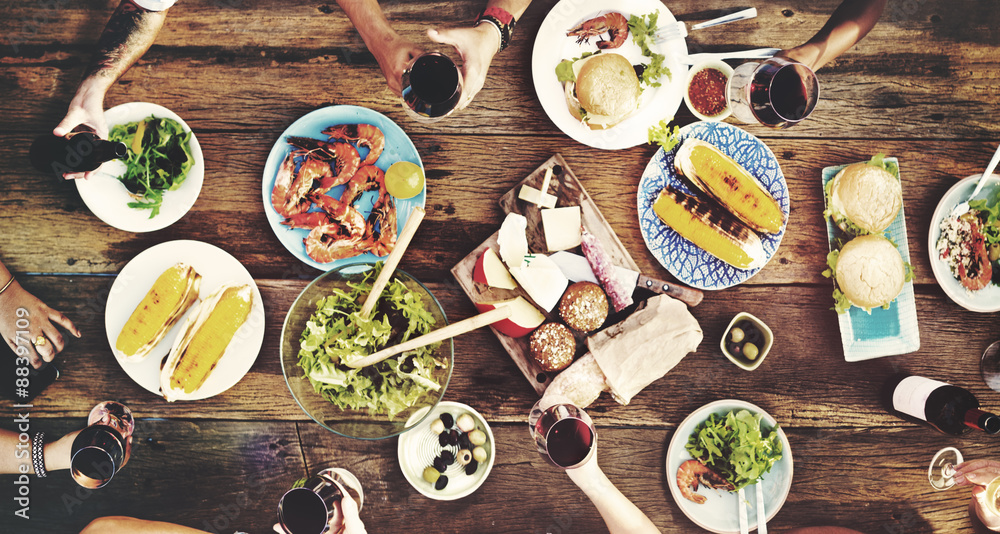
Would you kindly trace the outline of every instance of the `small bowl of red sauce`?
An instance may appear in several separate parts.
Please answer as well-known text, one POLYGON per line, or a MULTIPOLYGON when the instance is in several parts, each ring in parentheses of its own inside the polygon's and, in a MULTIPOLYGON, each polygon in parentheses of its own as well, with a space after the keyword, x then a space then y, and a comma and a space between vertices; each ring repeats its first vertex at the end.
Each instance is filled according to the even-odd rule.
POLYGON ((733 69, 723 61, 716 60, 704 62, 694 66, 689 70, 684 98, 687 106, 697 118, 706 121, 721 121, 727 118, 732 112, 726 91, 727 83, 733 73, 733 69))

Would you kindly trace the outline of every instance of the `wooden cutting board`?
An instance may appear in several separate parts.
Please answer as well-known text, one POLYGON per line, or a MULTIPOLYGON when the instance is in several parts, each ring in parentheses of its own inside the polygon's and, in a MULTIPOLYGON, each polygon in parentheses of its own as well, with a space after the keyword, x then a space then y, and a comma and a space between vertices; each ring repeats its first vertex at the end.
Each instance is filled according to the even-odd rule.
MULTIPOLYGON (((528 185, 540 190, 546 169, 557 166, 563 170, 560 174, 553 173, 547 193, 557 197, 556 207, 580 206, 583 226, 599 240, 615 265, 638 271, 638 267, 598 208, 560 154, 556 154, 500 198, 499 204, 506 213, 519 213, 527 219, 527 238, 530 252, 548 254, 541 219, 540 207, 517 198, 522 185, 528 185)), ((513 290, 497 289, 473 281, 473 270, 480 255, 489 247, 498 252, 497 238, 499 229, 453 267, 451 272, 465 292, 474 303, 504 300, 520 295, 534 302, 520 287, 513 290)), ((529 336, 513 338, 489 327, 540 396, 557 373, 544 372, 534 361, 529 352, 529 336)), ((577 358, 584 353, 583 336, 578 336, 577 358)), ((558 321, 558 314, 547 314, 547 319, 558 321)), ((570 251, 582 255, 582 251, 578 247, 570 251)))

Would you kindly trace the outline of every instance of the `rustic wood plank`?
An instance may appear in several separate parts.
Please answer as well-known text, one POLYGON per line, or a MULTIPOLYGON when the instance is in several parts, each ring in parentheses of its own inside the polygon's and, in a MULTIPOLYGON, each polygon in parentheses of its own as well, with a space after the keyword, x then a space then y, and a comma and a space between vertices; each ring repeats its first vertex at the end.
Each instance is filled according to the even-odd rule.
MULTIPOLYGON (((524 423, 492 424, 497 453, 493 470, 481 488, 466 498, 452 502, 433 501, 421 495, 406 482, 396 460, 396 441, 346 442, 313 424, 301 427, 303 453, 311 472, 330 466, 345 467, 358 476, 365 488, 365 507, 361 514, 370 531, 393 532, 479 532, 506 533, 607 532, 595 508, 561 471, 545 462, 535 450, 524 423)), ((787 430, 796 471, 789 499, 769 526, 778 533, 797 526, 838 525, 873 533, 896 527, 915 533, 970 530, 966 510, 968 491, 933 492, 926 479, 926 466, 934 451, 954 443, 954 439, 918 427, 899 431, 837 430, 787 430)), ((666 447, 674 431, 651 429, 639 432, 626 428, 598 428, 598 459, 611 480, 666 533, 701 531, 679 510, 670 493, 664 471, 666 447)), ((967 458, 990 457, 992 448, 983 437, 963 440, 960 446, 967 458)))
MULTIPOLYGON (((4 531, 24 533, 78 532, 94 518, 111 515, 122 515, 177 523, 211 532, 231 533, 237 529, 259 532, 269 531, 276 518, 277 502, 294 481, 307 475, 296 426, 293 422, 239 422, 163 420, 138 417, 131 459, 104 489, 88 490, 77 486, 67 471, 52 472, 46 479, 32 479, 30 485, 30 517, 27 521, 7 515, 15 508, 5 504, 4 531)), ((36 419, 33 411, 32 430, 44 430, 50 439, 81 428, 86 419, 36 419)), ((14 494, 5 488, 3 494, 8 498, 14 494)))
MULTIPOLYGON (((255 134, 198 134, 206 159, 206 181, 198 201, 188 214, 168 229, 145 234, 133 234, 110 228, 90 213, 71 184, 56 184, 32 171, 23 155, 30 144, 29 138, 5 132, 0 133, 0 160, 9 162, 0 172, 0 256, 6 265, 18 272, 116 273, 141 250, 170 239, 196 239, 216 244, 237 257, 256 278, 313 278, 320 273, 286 253, 269 227, 260 204, 260 182, 266 154, 275 137, 255 134)), ((638 227, 635 208, 637 183, 655 149, 646 145, 623 151, 601 151, 553 138, 442 136, 414 135, 413 139, 423 158, 428 178, 427 215, 401 268, 421 279, 443 280, 451 277, 448 271, 498 229, 504 215, 496 201, 555 152, 561 152, 644 274, 669 280, 673 279, 647 250, 638 227)), ((956 180, 981 171, 996 148, 992 141, 931 142, 840 140, 772 140, 767 142, 779 159, 789 187, 792 206, 787 231, 773 260, 747 284, 827 283, 822 277, 827 249, 820 180, 822 167, 866 160, 877 150, 900 159, 910 252, 919 284, 934 283, 927 250, 930 217, 940 198, 956 180)))
MULTIPOLYGON (((917 305, 921 331, 921 350, 913 354, 855 363, 844 362, 829 285, 812 286, 739 286, 719 295, 711 294, 693 311, 706 336, 696 352, 688 355, 665 377, 653 383, 624 408, 605 394, 588 410, 600 425, 673 427, 691 410, 718 398, 741 398, 762 406, 789 427, 822 428, 906 427, 910 425, 886 414, 879 401, 879 389, 891 373, 904 372, 942 379, 972 390, 987 407, 1000 409, 1000 394, 987 389, 979 374, 978 360, 983 350, 996 338, 994 315, 968 312, 949 302, 938 287, 917 286, 917 305), (733 314, 744 309, 764 320, 775 333, 775 345, 758 371, 747 373, 730 364, 717 346, 733 314)), ((38 399, 33 413, 50 417, 84 417, 91 406, 111 396, 130 405, 138 416, 260 420, 308 420, 289 393, 280 368, 278 340, 286 311, 308 281, 296 280, 258 280, 267 316, 263 348, 247 376, 225 393, 204 401, 168 403, 132 383, 111 356, 104 331, 103 300, 111 280, 96 277, 27 277, 24 286, 76 321, 85 338, 71 341, 58 363, 65 374, 38 399)), ((521 421, 539 397, 490 332, 481 330, 455 338, 455 370, 444 398, 472 404, 492 421, 521 421)), ((453 322, 478 313, 455 281, 436 281, 427 283, 453 322)))
MULTIPOLYGON (((225 0, 203 3, 190 2, 174 7, 156 45, 110 94, 109 105, 131 101, 154 101, 190 118, 193 129, 265 130, 276 134, 294 118, 315 107, 330 102, 364 105, 403 121, 399 102, 388 90, 373 58, 336 6, 266 1, 225 0), (231 9, 219 9, 218 3, 234 5, 231 9)), ((938 0, 890 6, 880 23, 863 42, 821 72, 822 96, 813 117, 792 129, 780 132, 753 125, 749 130, 764 137, 948 138, 994 138, 999 126, 988 118, 999 93, 993 55, 996 41, 991 29, 1000 24, 1000 13, 968 0, 957 3, 938 0)), ((10 3, 2 8, 11 16, 0 18, 0 36, 23 41, 16 52, 8 43, 0 51, 3 87, 18 96, 0 103, 0 131, 47 128, 59 121, 88 60, 90 47, 111 11, 104 3, 54 10, 39 5, 10 3)), ((497 58, 483 91, 469 109, 433 126, 414 124, 408 128, 415 132, 558 134, 539 106, 530 73, 530 57, 535 35, 552 2, 536 2, 526 13, 511 47, 497 58)), ((690 41, 692 51, 717 51, 764 46, 790 47, 805 41, 822 26, 839 1, 808 2, 802 0, 761 5, 758 19, 692 33, 690 41)), ((429 20, 449 24, 474 19, 480 2, 389 3, 385 8, 403 35, 430 47, 422 33, 429 20)), ((675 13, 697 13, 712 8, 732 7, 727 3, 670 3, 675 13)))

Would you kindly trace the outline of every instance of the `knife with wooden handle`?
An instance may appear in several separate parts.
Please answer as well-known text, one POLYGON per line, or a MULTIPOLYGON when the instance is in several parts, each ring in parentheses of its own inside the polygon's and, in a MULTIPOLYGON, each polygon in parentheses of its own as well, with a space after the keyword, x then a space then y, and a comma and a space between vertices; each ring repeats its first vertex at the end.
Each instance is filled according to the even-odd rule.
MULTIPOLYGON (((703 299, 702 291, 678 284, 649 277, 631 269, 615 266, 616 276, 629 291, 634 291, 634 287, 642 287, 655 293, 668 295, 681 301, 692 307, 698 305, 703 299)), ((550 259, 557 264, 568 279, 574 282, 581 281, 590 281, 594 283, 599 283, 586 258, 570 252, 562 251, 551 254, 550 259)))

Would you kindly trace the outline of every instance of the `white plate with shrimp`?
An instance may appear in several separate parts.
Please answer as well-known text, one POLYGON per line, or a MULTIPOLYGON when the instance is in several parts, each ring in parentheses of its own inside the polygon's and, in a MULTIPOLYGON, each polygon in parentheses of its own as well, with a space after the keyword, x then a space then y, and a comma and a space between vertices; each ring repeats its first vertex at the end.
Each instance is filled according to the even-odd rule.
MULTIPOLYGON (((275 143, 265 164, 262 183, 262 194, 265 213, 272 230, 285 248, 304 263, 323 271, 346 265, 361 263, 372 263, 383 257, 370 252, 351 251, 346 247, 342 249, 347 256, 327 261, 316 252, 320 241, 311 239, 313 255, 319 258, 311 257, 305 242, 311 230, 307 228, 291 228, 282 223, 288 218, 279 212, 272 200, 272 195, 278 182, 278 175, 286 158, 294 150, 287 141, 292 137, 310 138, 322 142, 329 138, 322 132, 332 126, 362 124, 372 125, 378 128, 384 139, 384 147, 373 164, 384 172, 394 163, 401 161, 409 161, 423 168, 419 154, 409 137, 395 122, 378 112, 358 106, 339 105, 321 108, 304 115, 287 128, 275 143)), ((423 190, 412 198, 404 199, 393 198, 396 212, 397 235, 401 230, 414 207, 424 207, 427 189, 426 180, 423 190)), ((352 205, 360 214, 350 211, 355 216, 346 218, 354 222, 358 216, 368 219, 379 197, 379 191, 368 191, 360 194, 352 205)), ((327 191, 323 200, 340 205, 339 201, 346 185, 336 185, 327 191)), ((372 150, 357 142, 361 167, 372 150)), ((295 158, 296 175, 302 172, 302 158, 295 158)), ((309 211, 317 217, 324 216, 314 203, 309 211)))
MULTIPOLYGON (((595 17, 614 12, 621 13, 626 19, 631 15, 645 15, 659 11, 657 28, 665 28, 677 21, 667 7, 658 0, 562 0, 552 8, 544 20, 535 39, 532 55, 532 76, 536 94, 547 115, 562 132, 579 142, 595 148, 612 150, 630 148, 647 142, 649 127, 674 116, 683 98, 688 67, 680 63, 678 58, 688 55, 684 37, 656 43, 649 49, 665 56, 664 64, 670 71, 670 76, 661 76, 659 87, 644 87, 638 110, 622 122, 607 130, 593 130, 570 114, 562 83, 556 77, 555 68, 561 61, 580 57, 584 52, 597 52, 596 37, 578 45, 576 37, 567 36, 567 31, 595 17)), ((633 65, 649 62, 629 35, 621 46, 605 51, 624 55, 633 65)))
MULTIPOLYGON (((683 513, 698 526, 706 530, 720 534, 739 534, 739 505, 737 493, 699 487, 697 493, 707 498, 704 503, 698 504, 683 496, 677 482, 679 468, 685 461, 693 459, 685 448, 689 437, 698 425, 704 422, 712 413, 724 415, 732 411, 746 409, 753 413, 762 415, 762 427, 773 428, 778 424, 776 420, 759 407, 741 400, 727 399, 709 403, 696 410, 681 422, 670 441, 666 458, 666 474, 672 496, 683 513)), ((793 462, 789 441, 779 426, 778 432, 783 447, 782 458, 773 465, 771 471, 763 476, 758 483, 763 485, 766 520, 771 521, 783 505, 790 491, 793 472, 793 462)), ((752 497, 747 507, 750 531, 756 529, 758 520, 755 501, 752 497)), ((748 495, 752 495, 756 488, 747 485, 748 495)))

